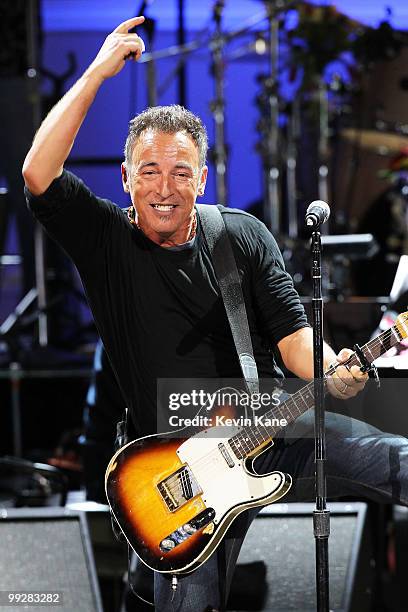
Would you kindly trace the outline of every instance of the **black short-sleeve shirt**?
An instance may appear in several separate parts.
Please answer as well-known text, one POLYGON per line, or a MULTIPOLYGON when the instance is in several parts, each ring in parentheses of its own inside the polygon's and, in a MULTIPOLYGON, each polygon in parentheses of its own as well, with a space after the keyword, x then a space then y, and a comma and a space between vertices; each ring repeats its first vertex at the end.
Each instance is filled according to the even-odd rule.
MULTIPOLYGON (((123 210, 107 200, 97 197, 74 175, 65 171, 41 196, 36 197, 27 192, 28 205, 49 234, 63 247, 78 268, 95 321, 126 401, 131 410, 137 430, 142 434, 154 431, 157 380, 161 378, 239 378, 241 373, 231 333, 208 249, 199 222, 195 239, 189 248, 176 251, 161 247, 149 240, 138 228, 131 224, 123 210)), ((271 234, 259 220, 242 211, 219 206, 229 234, 242 283, 252 341, 260 377, 283 377, 273 356, 273 349, 282 338, 307 325, 307 319, 291 278, 285 270, 280 252, 271 234)))

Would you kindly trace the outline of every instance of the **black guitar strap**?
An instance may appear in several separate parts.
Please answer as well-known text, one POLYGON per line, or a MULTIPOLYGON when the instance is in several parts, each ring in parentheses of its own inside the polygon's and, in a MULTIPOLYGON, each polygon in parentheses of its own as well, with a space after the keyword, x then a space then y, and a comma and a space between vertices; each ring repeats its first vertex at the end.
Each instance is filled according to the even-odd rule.
POLYGON ((211 256, 234 341, 247 390, 250 394, 259 392, 259 383, 257 367, 254 356, 248 321, 242 289, 241 282, 231 244, 222 215, 218 207, 214 205, 196 204, 202 228, 211 256))
MULTIPOLYGON (((222 215, 217 206, 196 204, 205 239, 209 249, 220 289, 235 345, 247 391, 251 394, 259 392, 259 384, 258 373, 254 355, 241 283, 231 244, 222 215)), ((141 596, 138 584, 138 577, 137 572, 131 572, 131 550, 128 545, 128 578, 129 586, 135 595, 147 603, 154 606, 149 600, 153 598, 152 585, 148 588, 149 596, 141 596)), ((122 428, 118 425, 117 440, 119 447, 125 442, 122 428)), ((115 518, 111 514, 113 531, 118 538, 120 529, 117 525, 115 518)))

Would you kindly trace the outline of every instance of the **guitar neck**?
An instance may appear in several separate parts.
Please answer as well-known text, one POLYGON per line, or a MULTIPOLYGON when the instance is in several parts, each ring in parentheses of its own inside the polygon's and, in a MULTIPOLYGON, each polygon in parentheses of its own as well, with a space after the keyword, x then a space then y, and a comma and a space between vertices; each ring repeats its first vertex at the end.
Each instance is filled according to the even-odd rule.
MULTIPOLYGON (((256 420, 255 424, 243 428, 228 441, 238 459, 244 459, 254 453, 257 449, 274 438, 276 434, 289 424, 293 422, 301 415, 314 406, 314 385, 313 381, 303 387, 279 405, 273 408, 256 420), (285 425, 274 424, 278 421, 284 420, 285 425)), ((408 328, 406 324, 408 313, 399 316, 396 324, 379 335, 361 347, 361 351, 369 364, 373 363, 376 359, 400 342, 404 338, 408 336, 408 328)), ((350 367, 354 365, 363 366, 357 354, 353 353, 344 364, 350 367)), ((325 378, 333 374, 338 366, 332 366, 325 373, 325 378)), ((326 379, 323 384, 326 386, 326 379)))

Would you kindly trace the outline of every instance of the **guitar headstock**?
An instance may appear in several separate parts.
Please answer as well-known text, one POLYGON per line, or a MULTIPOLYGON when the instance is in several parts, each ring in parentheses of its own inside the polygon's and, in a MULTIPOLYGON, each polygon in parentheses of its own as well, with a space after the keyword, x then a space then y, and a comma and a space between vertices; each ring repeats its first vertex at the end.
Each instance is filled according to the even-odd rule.
POLYGON ((400 314, 397 318, 395 324, 395 326, 397 329, 402 338, 403 339, 407 337, 408 335, 408 311, 405 312, 400 314))

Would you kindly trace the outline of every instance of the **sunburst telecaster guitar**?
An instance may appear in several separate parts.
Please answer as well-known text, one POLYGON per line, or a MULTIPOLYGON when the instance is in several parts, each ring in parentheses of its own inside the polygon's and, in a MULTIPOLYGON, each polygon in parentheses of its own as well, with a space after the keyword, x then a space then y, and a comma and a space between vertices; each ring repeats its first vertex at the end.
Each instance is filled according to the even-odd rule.
MULTIPOLYGON (((191 572, 205 562, 215 550, 235 517, 246 509, 266 505, 281 499, 291 487, 291 477, 287 474, 277 471, 259 477, 253 467, 253 460, 273 444, 273 439, 283 427, 265 423, 276 421, 276 413, 289 424, 314 405, 313 383, 309 383, 264 416, 262 426, 236 427, 230 436, 226 437, 224 428, 211 428, 192 436, 184 429, 177 431, 177 436, 162 434, 148 436, 128 443, 113 456, 107 468, 105 480, 106 492, 112 513, 131 547, 147 566, 158 572, 174 574, 191 572)), ((348 366, 369 364, 408 336, 408 312, 399 315, 394 325, 353 353, 347 362, 348 366)), ((334 372, 335 366, 326 372, 326 376, 334 372)))

